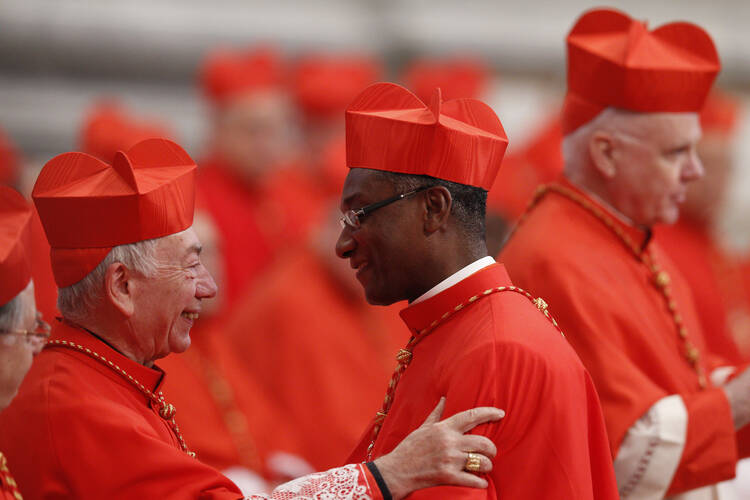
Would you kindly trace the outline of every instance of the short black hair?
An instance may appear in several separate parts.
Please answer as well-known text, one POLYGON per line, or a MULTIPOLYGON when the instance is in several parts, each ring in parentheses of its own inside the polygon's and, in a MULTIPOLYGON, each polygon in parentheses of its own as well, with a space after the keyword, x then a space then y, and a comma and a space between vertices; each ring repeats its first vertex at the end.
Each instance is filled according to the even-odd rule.
POLYGON ((486 224, 485 226, 487 191, 481 188, 453 182, 425 175, 414 175, 383 171, 378 171, 381 177, 392 183, 397 191, 401 193, 424 187, 442 186, 450 192, 452 199, 451 214, 457 221, 467 236, 485 240, 486 224))

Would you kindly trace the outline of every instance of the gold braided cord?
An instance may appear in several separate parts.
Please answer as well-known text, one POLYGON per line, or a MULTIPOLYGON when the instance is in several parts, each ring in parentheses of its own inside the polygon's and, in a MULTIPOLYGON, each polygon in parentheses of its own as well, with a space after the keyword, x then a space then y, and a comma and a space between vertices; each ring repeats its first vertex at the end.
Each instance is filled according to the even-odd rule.
POLYGON ((529 214, 548 193, 552 192, 560 195, 575 203, 596 218, 615 234, 623 244, 651 273, 651 283, 659 291, 672 318, 678 336, 683 344, 683 355, 696 373, 700 388, 706 388, 708 384, 704 369, 700 363, 701 357, 699 349, 688 339, 688 333, 678 309, 676 301, 672 298, 671 281, 669 274, 658 266, 652 253, 648 250, 642 250, 616 222, 613 218, 591 201, 572 190, 563 186, 554 184, 539 187, 533 199, 519 220, 514 231, 525 222, 529 214))
POLYGON ((513 292, 523 295, 532 302, 564 337, 563 332, 549 312, 547 303, 541 298, 534 298, 531 294, 520 288, 513 286, 502 286, 488 289, 481 293, 473 296, 447 311, 429 325, 412 336, 404 348, 399 350, 396 357, 398 363, 390 381, 382 407, 376 414, 371 443, 367 450, 367 461, 372 460, 373 448, 386 417, 392 406, 396 388, 401 377, 412 360, 414 347, 443 323, 459 312, 483 298, 495 293, 504 292, 513 292))

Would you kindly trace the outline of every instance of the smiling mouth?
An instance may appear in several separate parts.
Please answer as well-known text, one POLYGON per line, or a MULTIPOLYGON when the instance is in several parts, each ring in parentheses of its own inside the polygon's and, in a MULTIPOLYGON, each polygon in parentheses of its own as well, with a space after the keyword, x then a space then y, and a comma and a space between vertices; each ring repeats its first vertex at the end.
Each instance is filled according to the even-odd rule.
POLYGON ((199 313, 195 312, 184 312, 180 314, 182 316, 189 320, 193 321, 199 318, 199 313))

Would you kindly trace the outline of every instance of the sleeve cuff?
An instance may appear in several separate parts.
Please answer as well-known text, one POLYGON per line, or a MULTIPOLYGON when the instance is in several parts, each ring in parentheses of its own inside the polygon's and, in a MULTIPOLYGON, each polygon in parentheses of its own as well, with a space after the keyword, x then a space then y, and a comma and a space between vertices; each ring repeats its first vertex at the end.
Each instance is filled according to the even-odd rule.
POLYGON ((366 466, 374 478, 377 485, 380 490, 383 500, 392 500, 392 496, 388 487, 379 470, 376 465, 372 462, 366 462, 366 466))

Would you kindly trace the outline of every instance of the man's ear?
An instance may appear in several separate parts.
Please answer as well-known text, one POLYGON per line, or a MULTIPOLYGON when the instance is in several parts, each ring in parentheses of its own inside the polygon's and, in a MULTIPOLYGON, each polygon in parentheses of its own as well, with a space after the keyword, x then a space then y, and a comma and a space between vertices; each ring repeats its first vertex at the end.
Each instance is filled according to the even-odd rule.
POLYGON ((450 214, 452 203, 452 197, 450 191, 446 188, 442 186, 434 186, 425 191, 425 203, 426 209, 424 223, 424 229, 426 234, 430 234, 446 226, 450 214))
POLYGON ((610 179, 614 177, 617 171, 614 155, 615 148, 613 135, 608 132, 602 131, 596 131, 591 136, 589 143, 589 153, 593 167, 606 179, 610 179))
POLYGON ((128 268, 123 264, 119 262, 115 262, 106 269, 104 291, 105 300, 127 318, 133 315, 134 309, 133 293, 134 287, 131 280, 132 274, 128 268))

